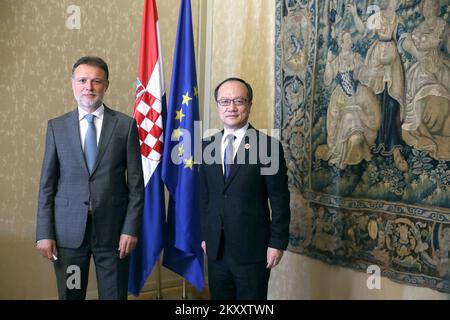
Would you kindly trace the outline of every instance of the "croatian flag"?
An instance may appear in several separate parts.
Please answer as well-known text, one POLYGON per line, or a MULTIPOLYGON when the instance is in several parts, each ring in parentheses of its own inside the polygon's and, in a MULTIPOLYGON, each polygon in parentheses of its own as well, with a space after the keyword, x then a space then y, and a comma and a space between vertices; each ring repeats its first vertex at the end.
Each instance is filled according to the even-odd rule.
POLYGON ((163 247, 164 239, 165 212, 164 201, 164 189, 161 177, 161 164, 164 138, 163 125, 165 117, 166 103, 164 84, 163 67, 157 10, 155 0, 145 0, 141 36, 140 57, 134 111, 134 117, 137 123, 139 136, 145 188, 145 194, 141 233, 136 248, 131 256, 128 291, 134 295, 138 295, 150 274, 154 265, 158 260, 163 247))

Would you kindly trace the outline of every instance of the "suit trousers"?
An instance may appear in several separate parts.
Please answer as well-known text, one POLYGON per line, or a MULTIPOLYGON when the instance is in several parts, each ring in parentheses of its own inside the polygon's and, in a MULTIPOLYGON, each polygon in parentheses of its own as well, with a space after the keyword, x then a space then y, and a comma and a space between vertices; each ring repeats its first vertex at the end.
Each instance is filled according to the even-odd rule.
POLYGON ((62 300, 84 300, 86 295, 91 257, 93 255, 96 271, 98 294, 100 300, 127 300, 128 284, 129 256, 123 259, 119 257, 118 245, 114 247, 98 247, 97 242, 96 235, 94 226, 92 222, 92 215, 89 213, 87 221, 86 230, 82 245, 76 249, 57 247, 58 255, 58 260, 54 261, 54 266, 56 275, 59 299, 62 300))
POLYGON ((267 300, 268 283, 270 275, 270 269, 266 268, 267 264, 266 260, 251 264, 239 264, 232 255, 227 244, 222 230, 219 253, 217 260, 208 259, 208 278, 210 294, 212 300, 267 300))

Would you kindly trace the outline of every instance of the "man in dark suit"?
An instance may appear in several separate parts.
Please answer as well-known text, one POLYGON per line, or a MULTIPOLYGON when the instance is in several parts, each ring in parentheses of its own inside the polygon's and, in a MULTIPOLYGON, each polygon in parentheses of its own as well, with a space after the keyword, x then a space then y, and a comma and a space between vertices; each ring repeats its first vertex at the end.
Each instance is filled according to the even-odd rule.
POLYGON ((218 85, 215 91, 218 112, 224 126, 224 130, 203 143, 203 161, 200 167, 200 208, 202 216, 202 245, 208 257, 208 281, 212 299, 267 299, 267 292, 270 270, 279 263, 288 244, 290 215, 289 203, 290 199, 287 180, 287 171, 281 144, 276 140, 253 128, 248 122, 253 95, 251 86, 240 78, 228 78, 218 85))
POLYGON ((53 261, 57 280, 59 299, 85 299, 91 254, 95 260, 99 299, 126 299, 128 286, 129 255, 136 245, 143 207, 144 187, 139 143, 136 123, 133 118, 109 108, 103 104, 103 98, 109 84, 108 66, 100 57, 82 57, 74 65, 72 71, 72 89, 78 105, 76 109, 48 122, 45 152, 42 168, 38 204, 36 236, 37 240, 37 248, 43 256, 53 261))

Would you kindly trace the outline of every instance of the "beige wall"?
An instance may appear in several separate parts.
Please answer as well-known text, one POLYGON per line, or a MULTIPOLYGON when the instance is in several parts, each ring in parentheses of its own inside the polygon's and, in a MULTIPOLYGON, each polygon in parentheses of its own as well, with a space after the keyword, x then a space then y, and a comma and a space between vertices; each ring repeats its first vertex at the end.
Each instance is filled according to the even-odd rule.
POLYGON ((217 113, 213 95, 213 91, 216 85, 226 78, 236 76, 244 79, 251 84, 254 90, 254 98, 250 121, 256 128, 264 129, 271 128, 273 123, 274 75, 274 52, 273 48, 275 8, 274 1, 249 0, 245 1, 239 0, 216 0, 208 2, 213 6, 212 13, 212 38, 211 73, 210 77, 211 89, 209 105, 205 104, 205 108, 210 108, 210 118, 209 124, 210 128, 222 128, 217 113))
POLYGON ((392 281, 385 277, 381 277, 380 284, 380 289, 375 289, 369 290, 367 287, 367 281, 370 275, 363 272, 357 272, 347 268, 329 265, 317 260, 290 252, 286 252, 279 266, 272 271, 269 286, 269 299, 295 299, 299 300, 304 299, 337 299, 341 300, 350 299, 423 299, 428 300, 449 299, 448 295, 426 288, 408 286, 392 281))
MULTIPOLYGON (((0 142, 0 237, 0 299, 44 299, 57 297, 52 265, 39 256, 34 247, 35 221, 38 183, 43 152, 46 123, 49 118, 59 115, 73 108, 74 103, 69 80, 71 64, 81 55, 91 54, 103 56, 111 68, 111 86, 105 100, 107 104, 125 113, 132 114, 137 69, 142 5, 143 1, 133 0, 110 1, 106 0, 73 1, 63 0, 0 0, 0 7, 0 142), (77 2, 81 7, 82 24, 80 30, 69 30, 65 27, 66 7, 77 2)), ((271 128, 273 122, 274 76, 274 27, 275 5, 273 0, 192 0, 192 7, 196 44, 200 17, 204 28, 208 17, 210 23, 200 39, 202 49, 209 48, 198 66, 200 82, 211 87, 206 97, 208 112, 206 121, 210 127, 220 128, 210 90, 225 77, 241 76, 254 86, 255 98, 250 122, 259 128, 271 128), (201 11, 208 4, 210 9, 201 11)), ((365 287, 367 274, 329 265, 306 257, 287 252, 283 261, 271 274, 269 298, 282 299, 418 298, 431 299, 447 298, 447 296, 432 290, 401 285, 382 278, 382 290, 370 291, 365 287)), ((170 81, 172 58, 178 14, 178 0, 158 0, 167 90, 170 81)), ((179 277, 163 269, 163 283, 165 287, 181 283, 179 277)), ((95 279, 91 273, 90 297, 95 297, 95 279)), ((156 287, 153 274, 148 281, 147 289, 156 287)))

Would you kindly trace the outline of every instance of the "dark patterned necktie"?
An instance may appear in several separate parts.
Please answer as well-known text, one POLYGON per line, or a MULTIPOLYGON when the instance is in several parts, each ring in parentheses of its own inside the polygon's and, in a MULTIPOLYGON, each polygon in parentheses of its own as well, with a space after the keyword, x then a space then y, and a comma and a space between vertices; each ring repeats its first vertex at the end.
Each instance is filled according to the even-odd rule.
POLYGON ((226 182, 229 177, 231 172, 231 165, 233 164, 234 152, 234 148, 233 144, 236 137, 231 134, 226 136, 225 140, 227 143, 224 154, 224 178, 226 182))

